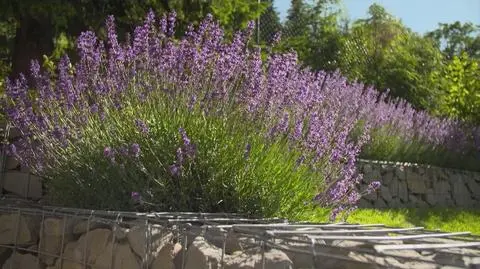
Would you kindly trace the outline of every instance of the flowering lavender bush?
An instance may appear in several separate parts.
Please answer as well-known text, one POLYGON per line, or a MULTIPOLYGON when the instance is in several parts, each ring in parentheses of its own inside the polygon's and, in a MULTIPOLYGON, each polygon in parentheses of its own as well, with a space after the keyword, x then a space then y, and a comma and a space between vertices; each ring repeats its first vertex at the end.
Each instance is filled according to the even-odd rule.
POLYGON ((331 99, 326 98, 326 88, 344 87, 342 78, 300 69, 294 53, 272 54, 263 63, 261 51, 248 46, 253 24, 244 31, 236 33, 231 42, 226 42, 218 24, 209 16, 195 29, 191 26, 182 41, 173 39, 175 12, 157 20, 150 12, 143 25, 136 28, 131 42, 118 43, 113 16, 107 19, 108 39, 106 45, 91 32, 82 33, 77 43, 80 59, 73 67, 67 57, 61 58, 56 75, 42 72, 37 62, 32 61, 30 85, 22 74, 16 82, 8 81, 6 114, 24 135, 11 152, 35 172, 46 177, 50 197, 54 202, 67 205, 109 208, 130 208, 133 202, 154 206, 159 210, 234 211, 266 215, 278 214, 293 215, 310 200, 342 210, 355 204, 360 197, 354 187, 362 177, 355 172, 355 159, 368 137, 364 131, 355 141, 348 137, 358 120, 349 116, 359 107, 352 107, 345 111, 331 99))
POLYGON ((414 110, 411 105, 404 100, 398 98, 391 100, 387 100, 388 92, 380 94, 371 87, 363 91, 363 99, 368 100, 363 105, 368 112, 364 117, 372 126, 371 139, 367 145, 363 148, 360 157, 371 159, 430 164, 438 166, 480 171, 478 154, 480 149, 475 142, 480 138, 480 128, 460 121, 430 116, 427 112, 414 110))
MULTIPOLYGON (((132 39, 120 44, 117 38, 113 16, 107 19, 108 40, 105 44, 91 32, 82 33, 77 44, 80 60, 72 65, 67 57, 61 58, 56 75, 41 71, 38 62, 32 61, 30 81, 23 74, 17 81, 7 81, 5 111, 8 118, 23 134, 23 138, 11 146, 10 152, 37 173, 46 178, 49 197, 55 203, 72 206, 129 209, 140 204, 143 210, 153 207, 158 210, 234 211, 267 216, 276 215, 295 217, 310 200, 322 206, 334 208, 332 216, 353 207, 361 196, 354 188, 361 179, 355 168, 355 161, 373 132, 374 140, 388 131, 395 130, 393 135, 402 141, 413 139, 436 146, 449 142, 457 126, 452 122, 438 120, 411 109, 404 102, 385 102, 385 96, 360 84, 349 84, 340 74, 315 73, 299 67, 295 52, 279 54, 268 52, 266 60, 262 60, 262 50, 248 46, 253 24, 243 31, 236 33, 230 42, 224 39, 222 30, 210 15, 195 29, 192 25, 181 40, 174 40, 175 12, 159 18, 149 13, 144 24, 136 28, 132 39), (441 132, 428 130, 432 126, 445 129, 441 132)), ((468 137, 459 136, 459 150, 469 151, 468 137)), ((372 191, 379 186, 376 181, 366 191, 372 191)))

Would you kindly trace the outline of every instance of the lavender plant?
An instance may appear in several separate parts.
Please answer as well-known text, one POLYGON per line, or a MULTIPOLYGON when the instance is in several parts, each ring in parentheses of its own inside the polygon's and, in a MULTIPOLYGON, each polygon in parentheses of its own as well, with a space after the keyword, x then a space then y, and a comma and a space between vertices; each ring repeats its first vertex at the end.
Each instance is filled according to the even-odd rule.
MULTIPOLYGON (((331 217, 353 208, 361 196, 355 187, 363 177, 355 170, 355 163, 363 147, 381 130, 393 131, 400 140, 416 139, 434 146, 450 147, 465 151, 471 150, 467 136, 458 131, 456 122, 436 119, 415 111, 402 101, 386 101, 385 96, 358 83, 349 84, 339 73, 312 72, 299 66, 295 52, 275 53, 268 50, 266 59, 262 60, 262 51, 249 44, 253 23, 227 41, 220 26, 209 16, 196 28, 192 25, 180 40, 174 39, 175 12, 157 19, 150 11, 143 25, 138 26, 130 39, 123 43, 118 41, 113 17, 107 17, 107 42, 99 40, 93 32, 82 32, 77 43, 79 61, 73 65, 65 55, 58 64, 58 71, 54 74, 41 70, 38 62, 32 61, 30 76, 20 75, 19 79, 6 82, 5 112, 8 118, 23 134, 22 138, 10 147, 10 152, 36 173, 46 178, 49 197, 53 203, 71 206, 117 209, 166 210, 225 211, 267 216, 277 215, 296 217, 309 202, 333 209, 331 217)), ((374 191, 380 184, 375 181, 365 192, 374 191)))
POLYGON ((361 179, 355 170, 355 159, 368 136, 365 132, 356 142, 347 137, 357 121, 325 96, 325 88, 341 87, 342 78, 320 73, 316 74, 299 68, 295 53, 272 54, 263 62, 260 50, 248 46, 253 24, 243 31, 236 33, 231 42, 225 41, 219 24, 209 15, 195 30, 192 25, 182 40, 174 40, 175 12, 158 19, 150 12, 144 24, 136 28, 131 41, 121 43, 117 40, 113 16, 107 19, 108 39, 106 44, 90 32, 81 33, 77 44, 80 60, 73 66, 65 55, 60 61, 56 75, 41 71, 38 62, 32 61, 30 84, 22 74, 17 81, 8 81, 6 112, 9 118, 22 132, 23 138, 12 146, 12 153, 35 172, 47 178, 48 193, 53 202, 74 206, 110 208, 130 208, 133 202, 153 206, 159 210, 234 211, 264 215, 291 215, 312 200, 323 205, 342 209, 354 205, 359 197, 354 185, 361 179))

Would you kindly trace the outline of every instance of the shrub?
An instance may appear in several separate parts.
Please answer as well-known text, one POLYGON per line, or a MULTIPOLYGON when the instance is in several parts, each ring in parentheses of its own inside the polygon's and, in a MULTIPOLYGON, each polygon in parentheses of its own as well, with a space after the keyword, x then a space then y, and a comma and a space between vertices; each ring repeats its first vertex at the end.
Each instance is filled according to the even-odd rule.
MULTIPOLYGON (((364 117, 366 122, 370 123, 372 127, 371 138, 368 144, 362 150, 360 157, 367 159, 385 160, 429 164, 446 167, 480 171, 478 155, 480 149, 474 141, 480 139, 480 128, 473 126, 462 121, 431 116, 425 111, 417 111, 406 101, 398 98, 389 100, 386 93, 380 94, 370 87, 363 93, 363 98, 368 100, 365 104, 365 108, 368 112, 364 117)), ((350 103, 350 99, 345 102, 350 103)))
MULTIPOLYGON (((253 24, 234 35, 231 41, 224 39, 222 30, 210 15, 195 29, 192 25, 181 40, 174 40, 175 12, 157 19, 149 12, 144 24, 136 28, 132 39, 118 43, 113 16, 107 19, 107 44, 102 43, 92 32, 82 33, 77 42, 80 61, 72 65, 66 56, 59 61, 57 74, 40 71, 39 63, 33 60, 29 80, 23 75, 15 81, 7 81, 5 111, 8 118, 23 134, 22 138, 11 146, 10 152, 36 173, 45 176, 50 200, 62 205, 113 209, 218 211, 238 212, 262 216, 278 215, 295 218, 311 203, 334 209, 331 215, 354 208, 361 195, 355 186, 363 177, 356 171, 355 162, 365 144, 370 156, 391 156, 413 145, 423 145, 427 154, 436 150, 468 156, 475 150, 471 136, 459 122, 431 117, 423 112, 414 110, 403 99, 387 100, 387 96, 358 83, 349 83, 338 73, 314 72, 300 68, 295 52, 273 53, 269 47, 266 52, 249 45, 253 24)), ((369 192, 378 187, 379 183, 374 181, 365 192, 369 192)))
MULTIPOLYGON (((108 40, 106 45, 91 32, 82 33, 77 44, 80 60, 73 66, 66 56, 59 61, 57 74, 42 72, 37 61, 32 61, 31 78, 34 84, 30 85, 22 74, 16 82, 8 81, 6 112, 9 118, 23 133, 23 138, 11 147, 11 152, 35 172, 45 177, 51 202, 63 205, 115 209, 130 209, 141 204, 141 210, 165 210, 224 211, 266 216, 278 215, 294 217, 311 201, 335 209, 332 216, 355 205, 360 196, 354 186, 362 179, 355 169, 355 160, 362 146, 368 139, 367 126, 361 129, 356 140, 348 137, 360 118, 352 117, 359 106, 338 106, 338 100, 327 96, 326 89, 344 93, 344 79, 337 74, 315 73, 299 68, 295 53, 277 54, 269 53, 266 60, 262 62, 262 50, 248 46, 254 24, 235 34, 231 42, 224 40, 222 30, 210 15, 195 30, 192 26, 181 40, 173 39, 175 12, 157 20, 150 12, 144 24, 135 29, 132 40, 120 44, 117 39, 113 16, 107 19, 108 40)), ((374 184, 367 191, 379 186, 374 184)))

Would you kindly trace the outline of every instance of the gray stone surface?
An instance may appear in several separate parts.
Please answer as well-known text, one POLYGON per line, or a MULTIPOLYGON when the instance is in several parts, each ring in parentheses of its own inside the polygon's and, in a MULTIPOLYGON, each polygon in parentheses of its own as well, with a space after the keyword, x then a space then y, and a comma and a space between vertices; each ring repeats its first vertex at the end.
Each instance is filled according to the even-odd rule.
POLYGON ((63 217, 65 218, 47 218, 43 221, 42 230, 40 233, 39 250, 43 253, 48 253, 46 254, 40 254, 39 257, 45 264, 49 265, 53 265, 55 261, 54 255, 59 255, 61 252, 62 246, 69 242, 73 241, 73 228, 75 221, 71 218, 63 217))
POLYGON ((429 205, 434 206, 437 204, 437 200, 433 189, 428 189, 426 195, 425 194, 426 200, 426 201, 429 205))
POLYGON ((434 186, 434 190, 435 194, 446 194, 451 192, 451 187, 448 181, 444 180, 440 180, 440 181, 435 182, 434 186))
POLYGON ((408 200, 408 194, 409 194, 406 181, 405 180, 402 180, 398 181, 398 197, 405 202, 409 201, 408 200))
POLYGON ((464 171, 437 167, 398 163, 389 165, 381 162, 362 161, 357 164, 360 171, 365 171, 370 176, 380 174, 382 186, 377 192, 364 197, 360 200, 359 207, 384 207, 387 205, 390 207, 414 207, 455 206, 465 208, 476 208, 480 207, 480 172, 464 171))
POLYGON ((10 257, 4 264, 1 269, 43 269, 43 267, 41 263, 39 263, 38 258, 35 256, 31 254, 22 254, 16 253, 10 257))
POLYGON ((376 208, 387 208, 388 206, 384 199, 380 197, 378 199, 374 201, 374 204, 376 208))
POLYGON ((381 186, 380 189, 380 194, 382 198, 386 201, 388 201, 392 200, 392 195, 389 188, 385 186, 381 186))
POLYGON ((41 178, 37 176, 26 173, 13 171, 9 171, 4 174, 3 188, 7 191, 11 192, 21 197, 27 198, 38 199, 42 198, 43 193, 42 189, 42 185, 41 178))
MULTIPOLYGON (((63 252, 58 254, 58 238, 64 230, 63 218, 49 217, 43 220, 44 230, 34 230, 44 238, 51 235, 54 244, 46 244, 54 247, 55 256, 51 262, 27 252, 37 250, 36 240, 25 247, 29 250, 13 253, 9 250, 0 248, 0 268, 37 269, 105 269, 109 268, 122 269, 138 269, 142 268, 161 269, 173 269, 177 268, 196 269, 255 269, 332 268, 364 269, 371 268, 440 268, 435 262, 442 264, 449 263, 460 268, 477 268, 469 266, 480 264, 480 249, 458 249, 456 258, 452 259, 451 254, 440 253, 433 250, 426 251, 400 250, 387 251, 392 257, 377 255, 371 251, 372 245, 364 241, 336 240, 317 240, 315 247, 316 259, 312 255, 312 244, 303 234, 287 239, 283 237, 275 238, 275 245, 268 245, 263 251, 258 242, 249 241, 247 245, 242 245, 246 235, 231 237, 232 246, 237 246, 239 241, 242 249, 227 253, 222 253, 222 248, 218 246, 217 232, 206 236, 204 229, 197 224, 189 228, 197 228, 203 231, 202 235, 196 236, 188 248, 182 247, 183 241, 178 239, 184 238, 183 231, 168 231, 175 235, 173 241, 161 226, 154 227, 159 231, 154 243, 158 248, 148 253, 138 245, 142 240, 139 236, 146 226, 132 224, 126 228, 133 232, 129 234, 135 240, 129 240, 127 234, 122 238, 115 237, 111 229, 101 228, 90 230, 72 239, 74 225, 69 225, 64 237, 71 240, 62 248, 63 252), (138 254, 149 254, 153 255, 152 261, 147 264, 141 262, 148 260, 138 254), (85 268, 84 261, 90 265, 85 268), (186 266, 182 267, 183 258, 186 266), (262 266, 264 256, 265 267, 262 266), (56 258, 61 255, 63 259, 56 258)), ((455 243, 451 238, 426 238, 414 242, 433 243, 455 243)), ((391 240, 382 244, 410 244, 406 241, 391 240)), ((20 229, 29 236, 20 236, 19 238, 32 237, 32 231, 20 229)), ((421 202, 420 195, 410 194, 410 198, 421 202)), ((45 250, 40 243, 39 250, 45 250)), ((64 223, 72 223, 71 219, 64 223)))
POLYGON ((5 169, 8 170, 6 171, 15 169, 21 164, 13 157, 9 157, 11 156, 7 157, 5 165, 5 169))
POLYGON ((458 179, 458 183, 453 185, 453 195, 456 205, 463 207, 468 207, 472 205, 473 204, 473 200, 470 192, 463 181, 464 180, 458 179))
POLYGON ((426 193, 427 189, 426 182, 425 178, 422 178, 420 175, 413 173, 408 172, 406 178, 407 182, 408 190, 412 193, 418 194, 422 194, 426 193))
POLYGON ((20 215, 14 213, 8 214, 0 215, 0 244, 7 244, 28 245, 34 244, 37 242, 39 235, 38 235, 40 224, 40 219, 35 217, 20 215))

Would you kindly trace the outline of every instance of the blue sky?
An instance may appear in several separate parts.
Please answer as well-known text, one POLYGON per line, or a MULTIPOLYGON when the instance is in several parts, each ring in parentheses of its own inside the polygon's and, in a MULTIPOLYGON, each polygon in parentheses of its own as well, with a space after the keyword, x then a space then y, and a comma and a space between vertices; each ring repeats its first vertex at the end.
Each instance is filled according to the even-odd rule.
MULTIPOLYGON (((374 3, 384 6, 389 13, 402 20, 405 25, 415 31, 422 33, 436 29, 439 23, 450 23, 456 21, 466 22, 468 21, 480 26, 480 0, 341 0, 343 9, 350 20, 366 17, 369 6, 374 3)), ((274 4, 282 19, 284 19, 289 8, 290 4, 290 0, 274 0, 274 4)))

